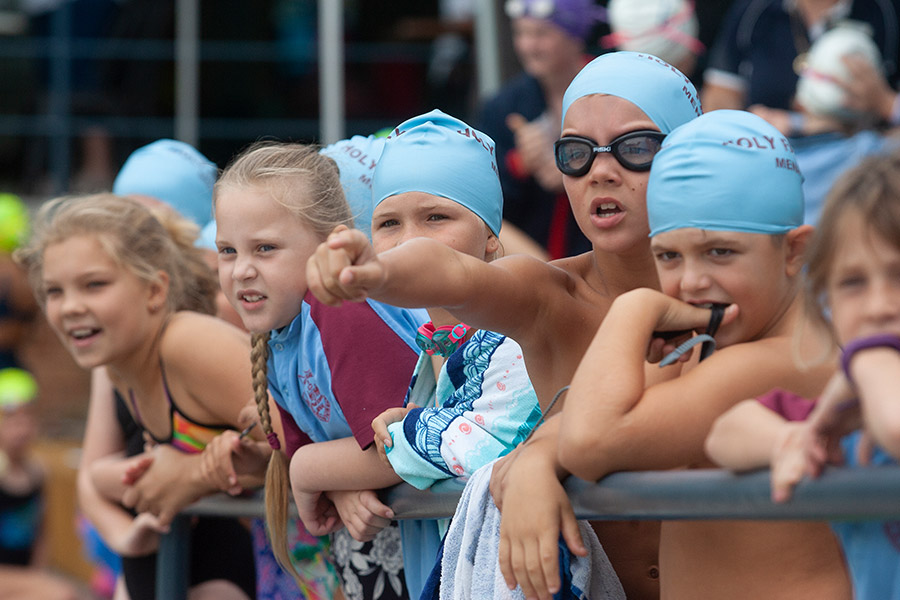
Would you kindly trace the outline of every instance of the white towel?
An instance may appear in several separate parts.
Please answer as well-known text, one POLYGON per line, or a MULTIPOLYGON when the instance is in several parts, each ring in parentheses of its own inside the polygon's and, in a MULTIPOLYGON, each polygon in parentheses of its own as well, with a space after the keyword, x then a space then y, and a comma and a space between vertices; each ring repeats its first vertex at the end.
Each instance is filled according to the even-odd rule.
MULTIPOLYGON (((521 587, 509 591, 499 568, 498 557, 500 534, 500 514, 488 489, 493 466, 493 462, 477 470, 470 479, 462 495, 444 542, 441 570, 440 600, 525 600, 521 587)), ((586 521, 579 521, 579 529, 589 553, 583 558, 566 551, 561 560, 569 560, 569 585, 554 598, 576 598, 580 600, 625 600, 624 591, 596 535, 586 521)))

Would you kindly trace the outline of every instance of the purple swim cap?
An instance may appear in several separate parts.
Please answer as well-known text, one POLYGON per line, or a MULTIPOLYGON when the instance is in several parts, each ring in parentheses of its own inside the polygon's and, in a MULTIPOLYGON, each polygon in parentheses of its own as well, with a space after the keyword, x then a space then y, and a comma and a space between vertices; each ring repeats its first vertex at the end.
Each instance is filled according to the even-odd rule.
POLYGON ((555 24, 572 37, 585 41, 596 23, 605 19, 605 10, 601 7, 596 5, 593 0, 506 0, 504 7, 507 16, 512 19, 527 17, 547 20, 555 24))

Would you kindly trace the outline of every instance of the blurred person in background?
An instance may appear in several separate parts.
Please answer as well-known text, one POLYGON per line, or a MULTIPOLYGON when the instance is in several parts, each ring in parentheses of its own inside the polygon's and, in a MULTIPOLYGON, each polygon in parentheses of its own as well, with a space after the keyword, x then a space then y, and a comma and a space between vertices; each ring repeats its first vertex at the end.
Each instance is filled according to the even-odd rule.
POLYGON ((632 0, 608 0, 608 19, 611 33, 602 38, 601 43, 604 47, 652 54, 668 62, 692 79, 698 59, 705 51, 705 45, 698 39, 699 24, 693 0, 645 0, 639 3, 632 0))
POLYGON ((795 96, 799 75, 804 69, 812 44, 826 32, 841 23, 849 21, 863 24, 868 30, 883 59, 883 71, 873 68, 871 64, 856 57, 843 59, 851 75, 847 88, 851 92, 846 99, 847 106, 858 112, 870 113, 874 119, 887 123, 900 124, 900 104, 892 87, 896 86, 900 53, 900 21, 898 17, 897 0, 738 0, 731 7, 722 23, 709 57, 701 98, 705 110, 759 108, 796 111, 795 96))
POLYGON ((590 250, 590 244, 579 230, 571 213, 562 183, 562 176, 556 168, 553 155, 553 143, 558 138, 563 95, 571 80, 592 57, 586 55, 586 42, 605 12, 591 0, 508 0, 503 7, 511 21, 514 49, 524 72, 504 86, 499 93, 484 104, 476 125, 496 142, 496 157, 505 201, 504 218, 544 248, 551 260, 590 250))
POLYGON ((37 429, 32 403, 38 392, 36 381, 27 371, 12 367, 0 369, 0 600, 76 600, 90 597, 80 593, 75 586, 45 570, 47 542, 43 534, 45 481, 44 469, 33 458, 31 450, 37 429))

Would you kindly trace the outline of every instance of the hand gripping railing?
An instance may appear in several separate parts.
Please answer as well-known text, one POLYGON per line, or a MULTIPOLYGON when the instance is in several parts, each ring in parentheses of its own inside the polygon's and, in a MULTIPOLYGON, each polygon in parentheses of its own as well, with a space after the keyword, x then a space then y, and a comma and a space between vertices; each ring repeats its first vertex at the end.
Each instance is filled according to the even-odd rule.
MULTIPOLYGON (((569 477, 565 485, 577 517, 595 520, 682 520, 731 519, 775 520, 854 520, 900 518, 900 467, 872 467, 868 468, 830 468, 817 480, 800 482, 790 503, 776 504, 771 502, 768 470, 739 475, 716 469, 614 473, 595 484, 569 477)), ((190 517, 198 516, 264 517, 262 497, 236 498, 218 495, 204 499, 189 507, 173 522, 171 531, 161 539, 157 567, 157 598, 161 600, 182 600, 186 599, 190 545, 190 517)), ((383 492, 383 499, 392 509, 398 519, 428 519, 452 516, 463 487, 458 481, 446 481, 422 492, 402 483, 383 492)))

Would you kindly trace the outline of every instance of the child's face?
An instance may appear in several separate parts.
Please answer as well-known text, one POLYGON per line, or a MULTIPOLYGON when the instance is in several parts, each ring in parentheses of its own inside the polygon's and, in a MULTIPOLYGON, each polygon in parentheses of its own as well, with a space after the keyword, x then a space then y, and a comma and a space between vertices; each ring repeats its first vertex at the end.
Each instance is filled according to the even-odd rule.
POLYGON ((374 209, 372 223, 372 234, 373 246, 376 252, 383 252, 415 237, 427 237, 440 242, 458 251, 483 260, 497 251, 499 243, 481 219, 473 212, 455 201, 422 192, 407 192, 385 199, 374 209))
POLYGON ((880 333, 890 333, 900 336, 900 250, 866 225, 858 214, 847 214, 842 228, 842 232, 834 252, 834 260, 828 275, 826 290, 835 334, 842 345, 854 339, 880 333))
POLYGON ((309 226, 283 206, 274 201, 264 187, 250 187, 245 188, 225 187, 218 193, 216 201, 218 268, 220 285, 228 300, 238 313, 249 332, 260 333, 287 326, 300 312, 302 301, 307 291, 305 272, 307 261, 322 240, 309 226))
MULTIPOLYGON (((589 172, 579 177, 564 175, 563 182, 575 218, 581 230, 596 248, 615 253, 621 253, 639 246, 645 253, 649 230, 646 206, 646 190, 649 172, 630 171, 623 166, 609 153, 595 156, 589 172)), ((635 104, 617 97, 605 95, 589 95, 572 102, 566 114, 562 135, 575 135, 589 138, 603 147, 626 133, 641 130, 660 130, 635 104)))
POLYGON ((27 405, 9 409, 0 409, 0 450, 6 453, 10 458, 15 460, 24 457, 36 433, 36 424, 31 408, 27 405))
POLYGON ((776 245, 770 235, 685 228, 658 234, 651 240, 651 249, 654 255, 663 292, 695 305, 722 304, 738 304, 740 311, 735 321, 721 328, 716 338, 719 347, 761 338, 771 334, 777 326, 781 316, 793 300, 796 293, 789 273, 793 273, 794 266, 788 267, 784 241, 776 245))
POLYGON ((126 358, 150 335, 156 325, 149 317, 160 310, 165 304, 165 289, 140 279, 133 271, 115 262, 101 244, 99 239, 92 235, 77 235, 49 246, 44 250, 43 288, 46 299, 46 312, 49 323, 77 363, 84 368, 92 368, 126 358))

